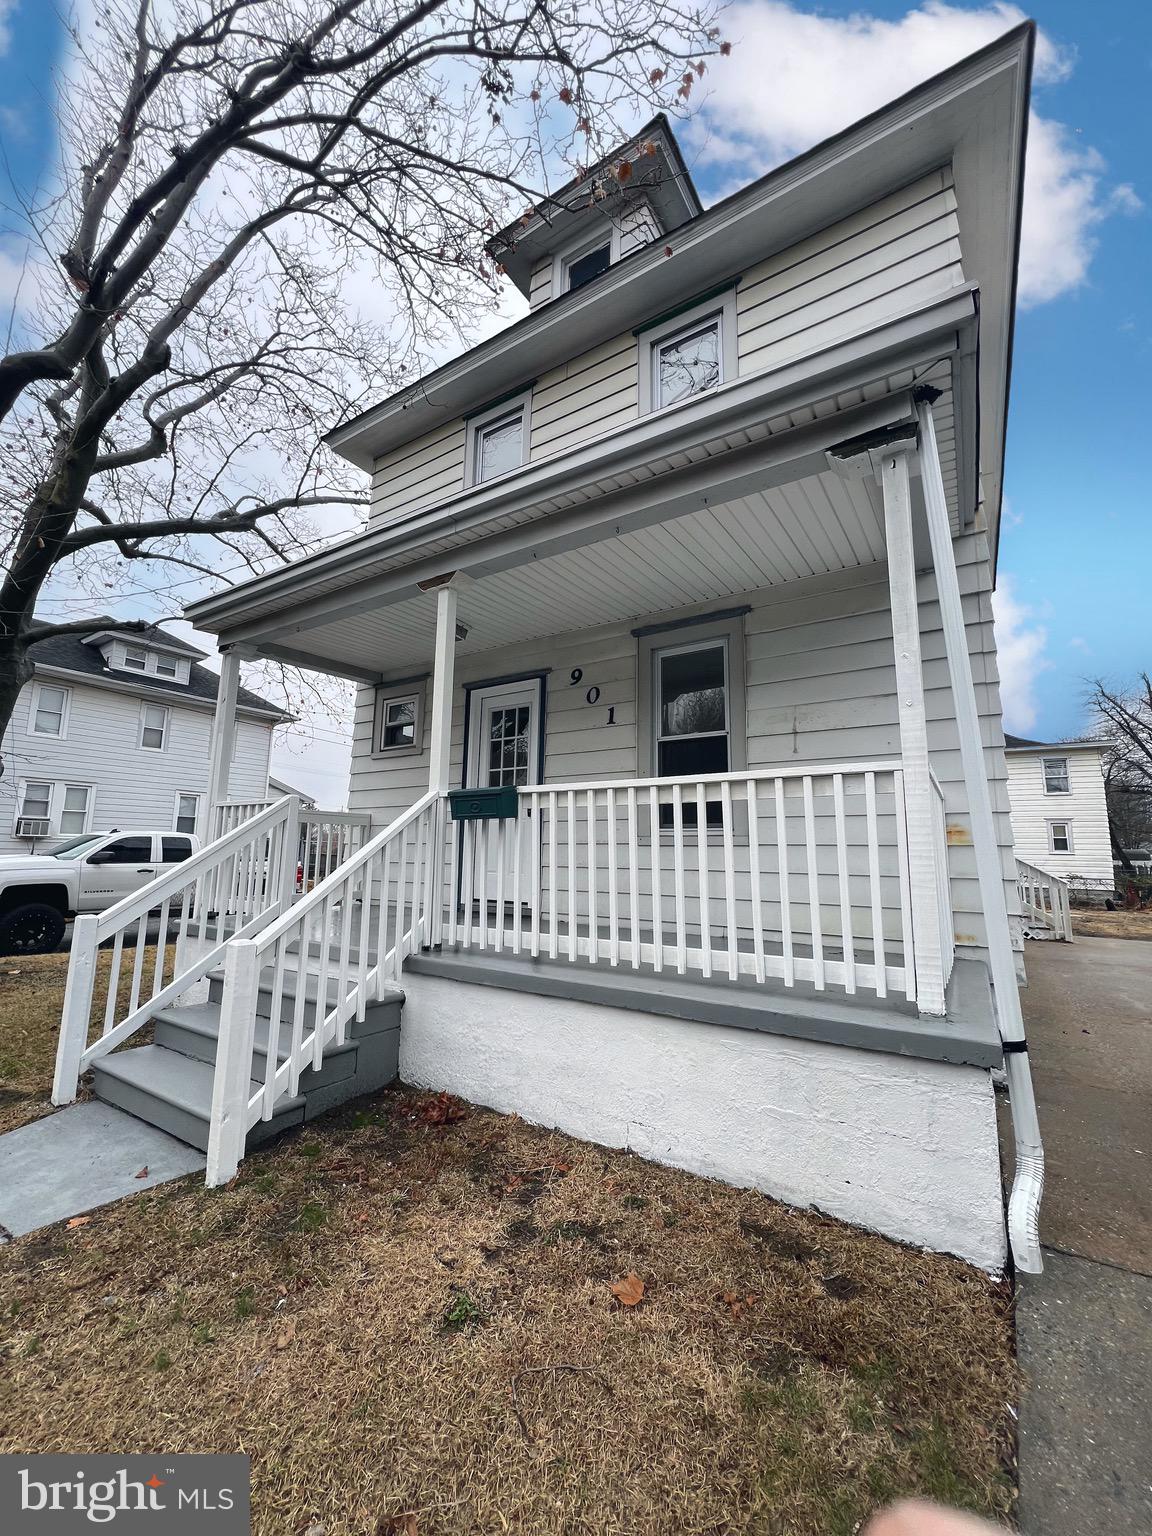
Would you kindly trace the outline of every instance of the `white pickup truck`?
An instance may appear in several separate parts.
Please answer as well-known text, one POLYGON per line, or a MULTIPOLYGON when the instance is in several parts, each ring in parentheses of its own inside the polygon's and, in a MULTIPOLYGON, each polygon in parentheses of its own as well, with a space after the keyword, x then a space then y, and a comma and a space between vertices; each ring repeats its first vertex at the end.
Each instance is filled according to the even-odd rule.
POLYGON ((111 906, 191 856, 200 843, 192 834, 116 829, 108 832, 84 834, 59 842, 47 852, 0 857, 0 954, 47 953, 60 944, 68 920, 79 913, 95 913, 111 906))

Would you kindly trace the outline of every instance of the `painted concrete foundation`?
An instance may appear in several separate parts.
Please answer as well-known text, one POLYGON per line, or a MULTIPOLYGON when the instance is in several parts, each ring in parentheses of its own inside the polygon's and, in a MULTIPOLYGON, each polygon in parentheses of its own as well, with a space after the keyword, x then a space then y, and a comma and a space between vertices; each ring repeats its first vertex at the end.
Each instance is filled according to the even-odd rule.
POLYGON ((677 1020, 581 1001, 540 996, 407 973, 399 1065, 402 1078, 418 1086, 441 1090, 607 1146, 626 1146, 642 1156, 825 1212, 893 1238, 961 1257, 990 1272, 1003 1270, 1006 1248, 993 1090, 988 1070, 677 1020))

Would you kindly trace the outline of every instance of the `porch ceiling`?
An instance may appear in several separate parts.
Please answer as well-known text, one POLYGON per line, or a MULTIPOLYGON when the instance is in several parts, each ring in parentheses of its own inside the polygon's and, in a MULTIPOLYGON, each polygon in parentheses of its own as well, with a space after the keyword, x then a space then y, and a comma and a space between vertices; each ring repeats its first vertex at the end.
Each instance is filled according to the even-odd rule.
MULTIPOLYGON (((884 559, 882 504, 878 487, 864 480, 846 480, 829 471, 712 507, 503 570, 469 584, 460 592, 458 617, 469 628, 457 654, 471 654, 530 639, 647 616, 884 559)), ((428 662, 432 655, 436 605, 429 594, 422 595, 309 629, 305 638, 310 654, 396 675, 428 662)))

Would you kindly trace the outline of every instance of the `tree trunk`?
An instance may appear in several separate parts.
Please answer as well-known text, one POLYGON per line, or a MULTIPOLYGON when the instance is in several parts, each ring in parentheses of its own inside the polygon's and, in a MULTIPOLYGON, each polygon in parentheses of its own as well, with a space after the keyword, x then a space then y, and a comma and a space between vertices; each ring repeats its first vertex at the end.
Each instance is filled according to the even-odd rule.
POLYGON ((24 639, 17 634, 0 634, 0 742, 2 742, 15 709, 16 703, 22 688, 32 677, 32 666, 24 639))

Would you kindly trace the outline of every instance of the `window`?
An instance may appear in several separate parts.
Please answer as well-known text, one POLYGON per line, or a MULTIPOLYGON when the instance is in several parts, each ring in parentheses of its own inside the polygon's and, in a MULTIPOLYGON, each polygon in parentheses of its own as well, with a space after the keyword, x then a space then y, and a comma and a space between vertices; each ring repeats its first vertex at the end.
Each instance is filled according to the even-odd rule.
POLYGON ((146 704, 142 706, 140 746, 147 749, 163 751, 166 747, 169 711, 165 706, 146 704))
POLYGON ((23 791, 19 813, 21 817, 32 818, 50 818, 53 784, 44 782, 26 782, 23 787, 23 791))
POLYGON ((1066 758, 1043 758, 1042 763, 1045 794, 1070 794, 1068 763, 1066 758))
POLYGON ((591 231, 586 229, 556 254, 553 264, 551 292, 555 297, 583 286, 609 268, 621 255, 621 229, 607 220, 599 220, 591 231))
POLYGON ((129 669, 141 672, 146 671, 148 652, 142 648, 126 646, 124 653, 124 666, 129 669))
POLYGON ((612 257, 612 245, 609 239, 582 254, 572 258, 565 263, 566 287, 569 291, 579 288, 599 275, 611 265, 612 257))
POLYGON ((59 820, 59 831, 62 836, 82 834, 88 830, 88 824, 91 789, 88 785, 67 784, 64 788, 64 795, 59 820))
POLYGON ((176 797, 174 829, 177 833, 195 834, 199 810, 200 798, 199 794, 179 792, 176 797))
POLYGON ((32 734, 62 738, 65 736, 69 697, 69 690, 41 684, 37 687, 33 701, 32 720, 32 734))
POLYGON ((108 845, 101 851, 101 863, 148 865, 152 860, 152 841, 150 837, 123 837, 108 845))
POLYGON ((1071 822, 1064 821, 1050 821, 1048 825, 1049 835, 1049 850, 1053 853, 1073 853, 1071 822))
POLYGON ((671 407, 716 388, 736 371, 736 334, 734 294, 729 294, 640 331, 640 413, 671 407))
POLYGON ((519 468, 527 460, 528 446, 530 394, 525 394, 514 400, 506 401, 470 420, 466 445, 466 484, 486 483, 519 468))
POLYGON ((423 689, 408 688, 402 692, 393 688, 379 691, 377 695, 375 751, 382 754, 414 754, 422 751, 422 719, 423 689))
POLYGON ((158 677, 167 678, 176 678, 178 674, 178 663, 176 658, 158 653, 155 658, 155 672, 158 677))
POLYGON ((508 787, 526 785, 529 781, 530 744, 528 735, 532 713, 528 705, 493 706, 489 713, 487 739, 482 748, 487 752, 486 781, 489 786, 508 787))
POLYGON ((188 837, 166 836, 162 839, 162 863, 178 863, 187 860, 191 855, 192 851, 191 842, 188 837))

